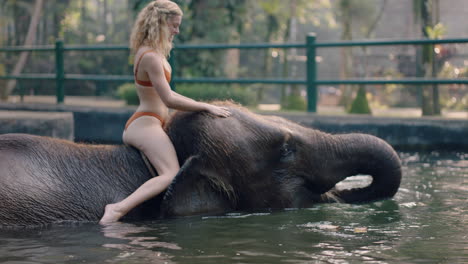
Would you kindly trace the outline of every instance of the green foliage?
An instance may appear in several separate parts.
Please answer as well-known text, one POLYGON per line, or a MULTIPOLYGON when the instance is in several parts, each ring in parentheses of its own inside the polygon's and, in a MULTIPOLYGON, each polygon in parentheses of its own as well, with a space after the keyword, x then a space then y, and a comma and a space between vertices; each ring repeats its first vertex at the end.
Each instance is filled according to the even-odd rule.
MULTIPOLYGON (((444 89, 440 89, 440 98, 441 104, 444 108, 453 110, 466 111, 468 110, 468 87, 465 85, 460 85, 456 86, 454 85, 444 89)), ((468 67, 463 67, 459 68, 449 63, 445 63, 443 67, 439 73, 437 77, 440 78, 450 79, 451 78, 468 78, 468 67)))
MULTIPOLYGON (((177 35, 175 41, 176 45, 180 43, 191 44, 222 43, 230 43, 238 41, 239 35, 243 30, 244 21, 246 14, 246 0, 238 0, 222 1, 214 0, 196 1, 182 0, 177 2, 184 11, 184 17, 183 24, 180 29, 181 33, 177 35)), ((224 67, 226 63, 226 50, 185 50, 177 52, 174 58, 175 62, 175 75, 187 77, 221 77, 225 72, 224 67)))
POLYGON ((443 34, 444 36, 446 32, 447 31, 445 26, 443 24, 439 23, 432 27, 428 26, 427 25, 425 29, 427 34, 430 39, 438 39, 442 38, 443 34))
POLYGON ((371 109, 370 109, 368 101, 366 97, 366 90, 364 86, 360 86, 357 94, 355 99, 352 104, 348 112, 352 114, 371 114, 371 109))
POLYGON ((127 105, 138 105, 139 103, 139 99, 136 90, 135 85, 132 83, 126 83, 124 84, 119 86, 117 92, 117 93, 120 98, 125 100, 127 105))
POLYGON ((228 85, 206 84, 179 84, 176 89, 178 93, 193 99, 202 101, 223 100, 232 100, 245 106, 256 106, 257 104, 255 93, 253 91, 243 88, 237 87, 233 87, 228 85))
POLYGON ((299 95, 293 94, 288 96, 283 100, 281 108, 285 110, 291 110, 302 111, 306 111, 307 107, 307 103, 305 98, 299 95))

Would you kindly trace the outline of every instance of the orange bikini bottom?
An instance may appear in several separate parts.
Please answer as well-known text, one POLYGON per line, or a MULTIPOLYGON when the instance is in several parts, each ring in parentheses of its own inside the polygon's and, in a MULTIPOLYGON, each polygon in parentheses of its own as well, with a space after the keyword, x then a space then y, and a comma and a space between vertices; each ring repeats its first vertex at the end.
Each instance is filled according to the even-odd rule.
POLYGON ((156 118, 161 121, 162 126, 164 126, 164 119, 160 116, 154 113, 150 112, 135 112, 129 119, 126 124, 125 127, 126 130, 130 124, 135 120, 140 117, 145 116, 151 116, 156 118))

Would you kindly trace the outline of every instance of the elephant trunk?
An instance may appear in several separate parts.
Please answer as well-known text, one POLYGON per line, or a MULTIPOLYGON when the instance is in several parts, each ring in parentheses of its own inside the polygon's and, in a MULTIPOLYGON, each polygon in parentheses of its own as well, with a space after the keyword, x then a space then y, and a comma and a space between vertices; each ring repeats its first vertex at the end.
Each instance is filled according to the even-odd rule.
POLYGON ((332 202, 337 201, 349 203, 357 203, 390 198, 394 196, 398 189, 401 181, 401 162, 397 154, 391 146, 381 139, 370 135, 358 134, 347 134, 345 135, 337 135, 335 138, 339 146, 334 155, 337 161, 336 165, 332 173, 327 175, 333 179, 328 179, 336 184, 348 177, 359 175, 370 175, 372 178, 372 183, 367 187, 342 190, 334 188, 322 195, 322 202, 332 202))

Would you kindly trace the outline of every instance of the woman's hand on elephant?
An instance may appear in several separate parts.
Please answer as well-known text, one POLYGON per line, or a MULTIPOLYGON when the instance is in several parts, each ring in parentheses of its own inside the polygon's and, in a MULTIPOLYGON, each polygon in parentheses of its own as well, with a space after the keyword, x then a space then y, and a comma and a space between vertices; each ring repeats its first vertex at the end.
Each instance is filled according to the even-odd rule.
POLYGON ((221 107, 209 104, 208 103, 207 110, 208 112, 213 115, 220 117, 227 117, 231 116, 231 114, 230 110, 226 107, 221 107))

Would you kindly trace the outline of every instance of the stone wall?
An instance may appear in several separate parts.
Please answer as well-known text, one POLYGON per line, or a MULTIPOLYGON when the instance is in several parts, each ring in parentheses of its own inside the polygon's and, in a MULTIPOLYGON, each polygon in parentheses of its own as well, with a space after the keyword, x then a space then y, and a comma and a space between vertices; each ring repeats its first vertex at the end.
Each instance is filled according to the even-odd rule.
POLYGON ((73 113, 67 112, 48 112, 26 111, 21 111, 11 110, 9 111, 0 111, 0 134, 13 133, 24 133, 45 136, 53 137, 71 140, 74 140, 74 124, 73 113))
MULTIPOLYGON (((286 113, 278 112, 272 114, 277 115, 306 126, 330 133, 352 133, 356 132, 372 134, 385 140, 397 149, 404 150, 457 150, 466 151, 468 147, 468 120, 439 118, 390 118, 354 115, 338 116, 326 116, 307 113, 286 113)), ((98 108, 56 105, 12 104, 0 104, 0 109, 35 111, 48 111, 55 112, 60 111, 73 113, 75 142, 84 142, 114 144, 122 144, 121 137, 125 123, 135 109, 118 108, 98 108)), ((271 111, 261 113, 271 115, 271 111)), ((37 114, 44 116, 43 112, 37 114)), ((29 124, 36 126, 33 122, 29 124)))

